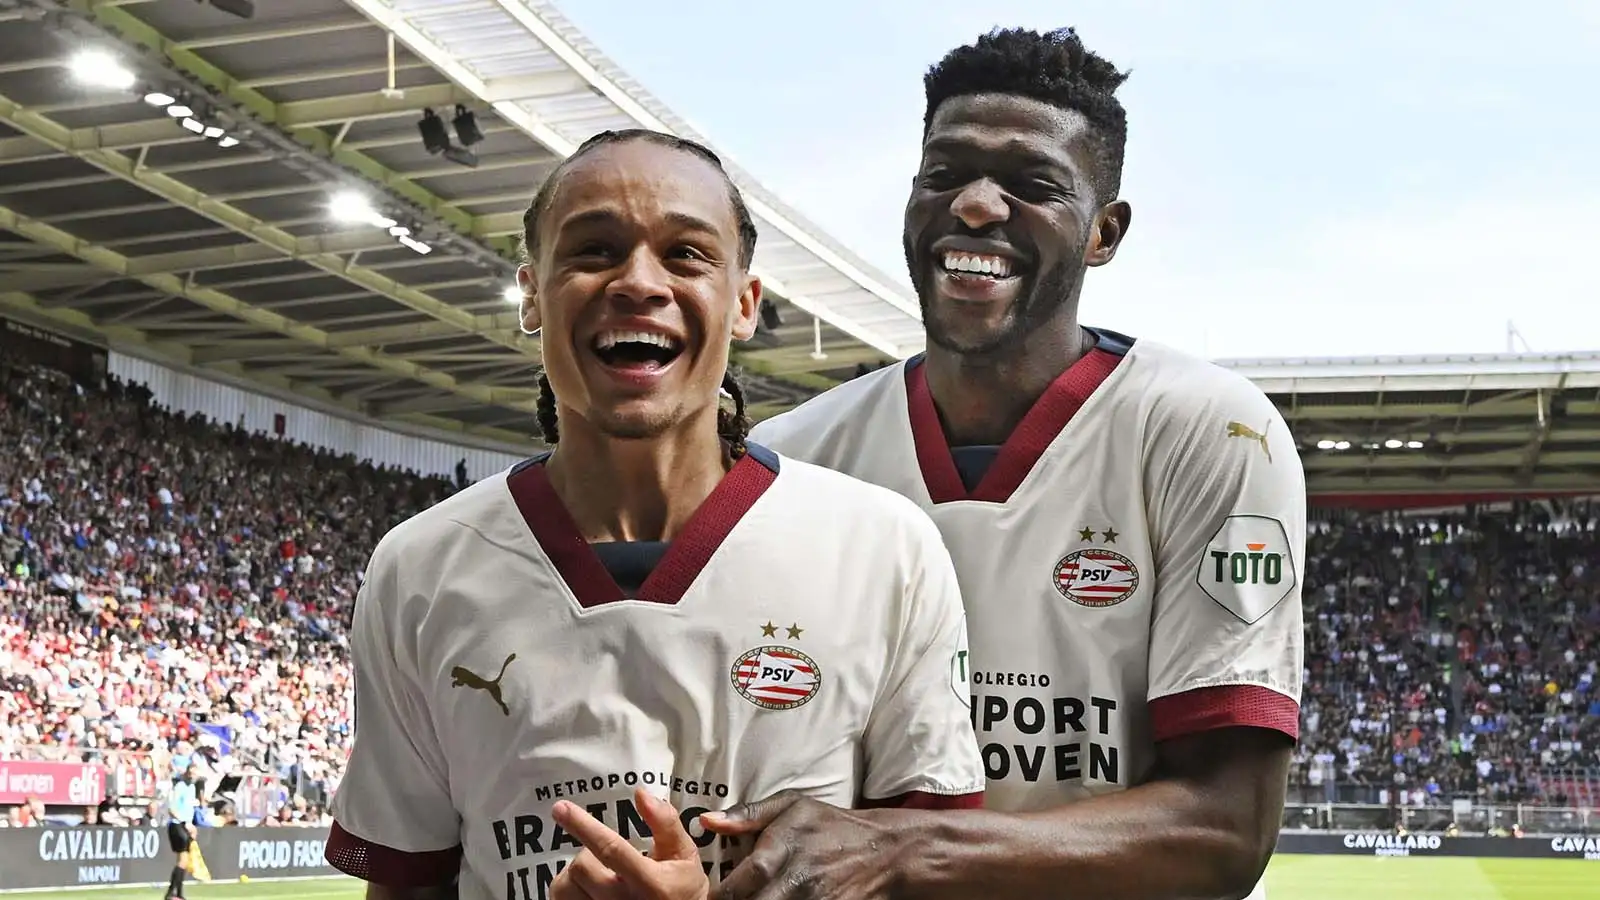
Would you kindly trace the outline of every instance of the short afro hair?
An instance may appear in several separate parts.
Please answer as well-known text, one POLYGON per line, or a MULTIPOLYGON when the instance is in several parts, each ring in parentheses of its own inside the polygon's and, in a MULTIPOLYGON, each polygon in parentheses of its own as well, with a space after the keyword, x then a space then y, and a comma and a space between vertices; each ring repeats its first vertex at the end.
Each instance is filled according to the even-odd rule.
POLYGON ((1073 27, 1042 33, 1024 28, 996 29, 978 38, 974 43, 952 50, 925 75, 926 107, 924 127, 925 136, 941 104, 957 96, 992 93, 1023 96, 1080 114, 1090 123, 1097 172, 1091 174, 1100 203, 1108 202, 1118 196, 1127 133, 1126 112, 1114 93, 1129 77, 1109 61, 1087 49, 1073 27))

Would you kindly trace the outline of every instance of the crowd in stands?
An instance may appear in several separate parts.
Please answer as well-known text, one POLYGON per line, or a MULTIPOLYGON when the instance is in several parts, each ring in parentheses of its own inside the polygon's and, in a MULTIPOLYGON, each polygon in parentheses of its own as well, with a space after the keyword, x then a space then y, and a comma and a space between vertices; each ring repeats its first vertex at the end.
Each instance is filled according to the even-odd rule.
MULTIPOLYGON (((159 408, 146 390, 112 380, 91 389, 52 371, 0 364, 0 758, 108 760, 127 752, 158 786, 192 768, 217 822, 266 816, 266 824, 325 821, 322 804, 337 785, 351 732, 345 628, 368 553, 387 528, 458 489, 460 482, 396 471, 159 408), (238 801, 243 775, 271 785, 273 802, 247 816, 238 801)), ((1307 668, 1303 729, 1291 776, 1299 791, 1397 787, 1422 803, 1466 795, 1488 802, 1566 802, 1540 776, 1551 770, 1600 770, 1600 547, 1594 506, 1539 504, 1516 510, 1418 517, 1333 515, 1314 521, 1306 561, 1307 668)), ((104 821, 135 821, 158 814, 159 797, 93 812, 104 821)), ((43 809, 0 809, 0 825, 36 822, 43 809)))
MULTIPOLYGON (((164 787, 176 772, 190 766, 221 817, 237 814, 220 796, 245 774, 265 775, 287 810, 273 816, 317 821, 347 754, 351 729, 345 627, 370 549, 388 528, 453 491, 451 482, 382 468, 156 407, 148 391, 114 380, 90 390, 51 370, 0 364, 0 757, 138 762, 140 782, 164 787)), ((13 823, 35 817, 25 808, 0 812, 13 823)), ((151 815, 135 808, 108 814, 151 815)))
POLYGON ((1596 530, 1600 504, 1555 501, 1466 514, 1396 517, 1346 516, 1315 523, 1308 541, 1305 605, 1307 674, 1302 705, 1302 740, 1296 752, 1293 781, 1338 800, 1336 784, 1390 788, 1424 802, 1466 797, 1497 804, 1539 801, 1560 806, 1585 799, 1570 796, 1571 785, 1551 773, 1600 773, 1600 534, 1596 530))

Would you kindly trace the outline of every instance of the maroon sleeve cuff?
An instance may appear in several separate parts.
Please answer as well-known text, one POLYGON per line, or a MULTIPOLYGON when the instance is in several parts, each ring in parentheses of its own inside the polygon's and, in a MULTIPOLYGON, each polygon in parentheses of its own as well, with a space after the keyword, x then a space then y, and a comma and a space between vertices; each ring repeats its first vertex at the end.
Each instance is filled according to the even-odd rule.
POLYGON ((356 879, 389 887, 412 888, 432 887, 451 883, 459 875, 462 853, 460 846, 438 851, 406 852, 380 845, 349 833, 336 821, 332 825, 325 849, 325 858, 332 867, 356 879))
POLYGON ((1279 731, 1298 741, 1299 705, 1292 698, 1271 689, 1255 685, 1226 685, 1196 689, 1151 700, 1149 704, 1154 740, 1159 742, 1211 730, 1239 726, 1264 728, 1279 731))
POLYGON ((862 799, 859 805, 865 809, 881 809, 888 808, 942 810, 982 808, 985 793, 981 792, 955 795, 945 795, 926 792, 914 791, 885 799, 862 799))

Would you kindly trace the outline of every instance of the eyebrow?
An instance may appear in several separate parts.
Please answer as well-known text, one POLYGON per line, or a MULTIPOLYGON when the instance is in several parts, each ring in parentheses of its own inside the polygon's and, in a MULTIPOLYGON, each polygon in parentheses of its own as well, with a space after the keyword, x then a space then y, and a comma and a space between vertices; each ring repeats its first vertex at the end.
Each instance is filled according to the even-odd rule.
POLYGON ((1054 158, 1019 140, 1010 140, 995 148, 979 148, 966 141, 951 137, 935 137, 924 143, 924 151, 952 156, 988 155, 999 154, 1015 158, 1028 165, 1070 172, 1068 164, 1060 159, 1054 158))
MULTIPOLYGON (((625 217, 615 210, 608 208, 598 208, 575 214, 559 223, 559 229, 625 224, 625 217)), ((700 231, 712 235, 720 235, 721 231, 719 227, 703 218, 683 212, 669 211, 662 216, 668 223, 684 230, 700 231)))

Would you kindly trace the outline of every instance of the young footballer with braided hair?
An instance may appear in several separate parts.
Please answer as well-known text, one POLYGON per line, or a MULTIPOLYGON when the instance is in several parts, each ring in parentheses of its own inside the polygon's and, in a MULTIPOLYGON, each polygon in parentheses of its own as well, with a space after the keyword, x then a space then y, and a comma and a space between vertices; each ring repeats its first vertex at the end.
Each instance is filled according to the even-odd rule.
POLYGON ((697 813, 791 789, 838 806, 967 807, 980 802, 983 778, 969 716, 964 617, 951 561, 931 520, 902 496, 747 443, 742 392, 727 374, 731 343, 754 333, 762 285, 750 271, 757 238, 753 222, 716 156, 698 144, 645 130, 599 134, 549 175, 525 216, 526 263, 520 268, 523 328, 540 334, 544 362, 538 420, 553 450, 483 481, 393 529, 374 550, 350 631, 358 713, 351 760, 335 799, 327 859, 369 885, 368 898, 534 900, 565 892, 599 869, 578 855, 586 826, 617 837, 609 858, 623 866, 655 833, 690 890, 702 894, 740 859, 745 844, 703 831, 697 813))

